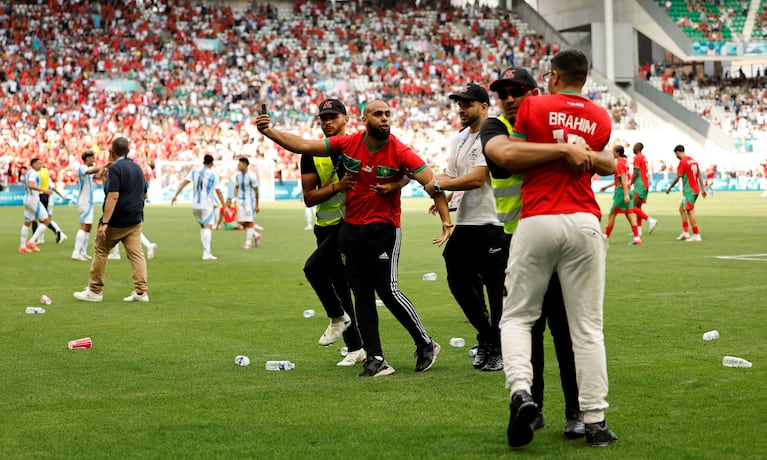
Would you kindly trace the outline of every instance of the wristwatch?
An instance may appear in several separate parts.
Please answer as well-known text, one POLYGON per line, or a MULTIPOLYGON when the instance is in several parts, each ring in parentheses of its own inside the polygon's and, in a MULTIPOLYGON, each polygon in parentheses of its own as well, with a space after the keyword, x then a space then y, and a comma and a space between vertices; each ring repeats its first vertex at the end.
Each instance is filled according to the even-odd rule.
POLYGON ((434 184, 433 189, 434 193, 441 193, 442 191, 442 190, 437 179, 434 179, 434 184))

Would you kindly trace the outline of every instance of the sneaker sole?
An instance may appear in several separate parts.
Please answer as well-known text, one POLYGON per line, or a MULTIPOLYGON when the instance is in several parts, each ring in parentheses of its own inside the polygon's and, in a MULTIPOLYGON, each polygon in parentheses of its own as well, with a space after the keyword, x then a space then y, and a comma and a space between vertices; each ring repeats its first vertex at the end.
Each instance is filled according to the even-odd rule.
POLYGON ((531 401, 522 404, 517 410, 516 417, 510 418, 507 434, 509 446, 512 448, 518 448, 526 445, 530 443, 534 436, 534 431, 531 426, 539 413, 537 405, 531 401))

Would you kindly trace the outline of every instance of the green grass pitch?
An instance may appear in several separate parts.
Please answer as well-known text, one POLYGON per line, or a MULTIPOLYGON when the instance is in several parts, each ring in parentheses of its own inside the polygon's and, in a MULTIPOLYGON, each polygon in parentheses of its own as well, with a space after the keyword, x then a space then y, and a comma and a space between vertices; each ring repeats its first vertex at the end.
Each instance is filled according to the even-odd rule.
MULTIPOLYGON (((767 200, 755 192, 721 192, 697 204, 703 242, 691 243, 674 241, 681 230, 677 208, 680 195, 651 194, 645 209, 661 222, 641 247, 631 247, 627 221, 619 216, 608 253, 605 328, 610 385, 608 421, 621 440, 600 451, 563 438, 563 405, 551 340, 547 337, 545 427, 526 448, 511 453, 507 446, 508 397, 502 374, 473 371, 467 352, 475 338, 448 290, 441 250, 429 243, 440 232, 437 219, 427 214, 427 200, 404 200, 402 253, 399 274, 401 288, 413 301, 431 335, 444 347, 435 367, 422 375, 414 373, 414 346, 404 330, 383 307, 380 311, 383 347, 396 374, 382 379, 356 379, 357 368, 337 368, 341 343, 324 349, 316 344, 328 321, 301 269, 314 244, 313 233, 304 230, 304 214, 299 202, 264 203, 257 221, 266 228, 260 248, 242 251, 243 232, 214 232, 213 249, 219 261, 202 262, 198 228, 187 205, 146 207, 145 234, 159 245, 156 259, 148 262, 151 303, 141 304, 120 301, 132 290, 128 260, 109 261, 103 304, 77 302, 71 293, 86 287, 89 264, 70 260, 77 219, 75 206, 56 205, 55 218, 71 239, 59 246, 49 231, 40 254, 17 254, 22 208, 0 208, 0 245, 3 249, 0 292, 0 459, 174 458, 267 459, 327 458, 458 459, 519 458, 579 459, 584 458, 680 459, 767 458, 767 288, 767 200), (723 355, 741 356, 753 362, 751 370, 722 367, 723 355), (44 315, 25 315, 25 306, 38 304, 42 293, 54 299, 44 315), (265 360, 290 359, 297 367, 287 372, 265 371, 265 360), (91 350, 68 350, 66 341, 90 335, 94 342, 91 350), (712 328, 720 331, 721 339, 704 343, 701 335, 712 328), (450 337, 465 337, 468 346, 459 349, 448 346, 450 337), (249 355, 252 365, 240 368, 233 362, 237 354, 249 355), (437 282, 423 282, 423 273, 437 272, 437 282), (305 320, 302 311, 314 308, 318 315, 305 320)), ((598 195, 605 213, 611 194, 598 195)))

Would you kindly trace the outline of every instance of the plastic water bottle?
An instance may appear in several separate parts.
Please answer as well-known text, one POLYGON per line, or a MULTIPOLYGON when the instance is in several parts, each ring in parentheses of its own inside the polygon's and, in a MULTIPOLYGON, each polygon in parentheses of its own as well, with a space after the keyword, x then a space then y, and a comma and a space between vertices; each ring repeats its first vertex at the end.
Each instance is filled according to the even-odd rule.
POLYGON ((724 356, 722 360, 723 366, 727 367, 748 368, 752 368, 752 363, 742 358, 730 356, 724 356))
POLYGON ((41 307, 37 307, 27 306, 25 312, 27 314, 43 314, 45 313, 45 309, 41 307))
POLYGON ((462 338, 451 338, 449 342, 452 347, 464 347, 465 345, 465 340, 462 338))
POLYGON ((704 341, 709 341, 718 339, 720 336, 719 332, 716 330, 712 330, 704 333, 702 337, 704 341))
POLYGON ((423 275, 423 281, 433 281, 437 280, 437 274, 433 272, 430 272, 423 275))
POLYGON ((316 311, 312 309, 308 309, 303 312, 303 316, 306 318, 310 318, 314 316, 315 316, 316 311))
POLYGON ((289 361, 285 360, 279 361, 267 361, 265 365, 265 370, 278 371, 283 371, 290 370, 295 368, 295 364, 289 361))

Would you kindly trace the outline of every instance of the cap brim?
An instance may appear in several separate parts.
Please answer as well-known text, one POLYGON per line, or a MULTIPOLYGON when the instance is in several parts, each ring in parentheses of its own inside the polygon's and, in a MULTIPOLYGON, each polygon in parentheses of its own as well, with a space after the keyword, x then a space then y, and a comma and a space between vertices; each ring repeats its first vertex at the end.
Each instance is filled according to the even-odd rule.
POLYGON ((522 87, 530 87, 530 85, 511 79, 500 79, 492 82, 488 88, 492 91, 497 91, 500 86, 507 84, 522 87))

